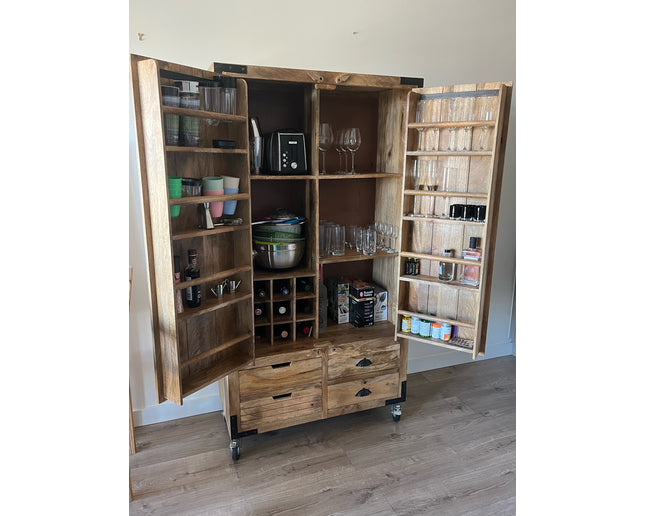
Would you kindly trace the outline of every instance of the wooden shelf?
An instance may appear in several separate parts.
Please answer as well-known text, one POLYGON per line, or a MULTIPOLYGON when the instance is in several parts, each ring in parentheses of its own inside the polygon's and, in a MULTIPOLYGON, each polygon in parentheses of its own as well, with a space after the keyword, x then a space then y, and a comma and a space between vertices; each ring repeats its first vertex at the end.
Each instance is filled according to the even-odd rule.
POLYGON ((309 313, 296 313, 296 322, 300 322, 313 321, 315 320, 315 314, 309 313))
POLYGON ((219 195, 201 196, 196 196, 176 198, 169 199, 169 206, 175 206, 193 205, 202 204, 208 202, 218 202, 238 200, 248 200, 250 197, 248 193, 240 193, 236 194, 219 195))
POLYGON ((414 151, 406 151, 406 156, 458 156, 492 156, 492 151, 420 151, 416 150, 414 151))
POLYGON ((425 275, 403 275, 399 277, 399 281, 405 281, 413 283, 430 284, 471 291, 478 292, 480 287, 463 284, 457 281, 452 281, 448 282, 439 280, 437 277, 425 275))
POLYGON ((236 231, 244 231, 249 229, 249 224, 243 224, 241 225, 219 226, 209 229, 198 229, 190 231, 186 231, 171 235, 173 241, 204 236, 208 236, 225 233, 236 231))
POLYGON ((245 149, 224 149, 216 148, 180 146, 166 146, 165 150, 169 152, 182 152, 197 153, 220 154, 245 155, 249 152, 245 149))
POLYGON ((249 356, 238 353, 215 363, 212 367, 202 370, 195 374, 182 376, 182 397, 184 398, 219 379, 252 363, 253 361, 253 356, 249 356))
POLYGON ((184 116, 189 116, 213 120, 218 120, 222 122, 242 122, 247 123, 247 117, 243 115, 235 115, 197 109, 185 108, 162 105, 162 112, 168 114, 174 114, 184 116))
POLYGON ((415 196, 423 196, 446 197, 450 197, 454 198, 456 197, 478 199, 487 199, 489 195, 485 193, 469 192, 443 191, 415 190, 406 189, 404 191, 404 195, 415 196))
POLYGON ((437 339, 423 337, 413 334, 409 333, 397 332, 396 335, 397 338, 403 338, 426 344, 430 344, 439 346, 453 350, 458 351, 464 352, 472 354, 473 350, 472 348, 461 346, 445 341, 437 339))
POLYGON ((345 249, 345 255, 341 256, 331 256, 319 259, 319 263, 323 264, 338 263, 367 260, 371 260, 385 258, 390 258, 398 256, 398 253, 389 253, 379 250, 377 250, 376 254, 370 256, 364 255, 352 249, 345 249))
POLYGON ((345 174, 320 174, 316 176, 319 180, 352 179, 377 178, 398 178, 402 177, 402 173, 389 173, 365 172, 367 173, 345 174))
POLYGON ((252 298, 252 295, 250 291, 237 291, 234 293, 226 293, 220 298, 207 298, 202 297, 202 302, 200 306, 196 308, 191 308, 185 307, 184 312, 177 315, 177 320, 182 321, 214 311, 240 302, 252 298))
POLYGON ((465 221, 446 218, 434 217, 426 217, 418 216, 408 215, 402 217, 402 220, 416 222, 423 222, 440 223, 449 224, 468 225, 475 226, 484 227, 485 222, 469 221, 465 221))
POLYGON ((475 328, 475 324, 448 318, 432 315, 415 312, 410 311, 399 308, 398 313, 400 315, 407 315, 417 317, 424 319, 429 319, 433 321, 450 324, 454 326, 473 329, 475 328))
POLYGON ((250 176, 251 181, 252 180, 308 180, 315 179, 316 176, 310 175, 274 175, 258 174, 254 174, 250 176))
POLYGON ((234 268, 220 271, 220 272, 188 281, 181 282, 174 285, 174 289, 178 290, 186 288, 190 286, 197 285, 209 282, 227 278, 234 275, 244 272, 250 271, 252 269, 251 266, 243 266, 234 268))
POLYGON ((419 253, 407 252, 403 251, 400 253, 401 257, 406 257, 439 261, 464 265, 482 266, 482 262, 480 261, 469 260, 444 256, 435 255, 419 253))
POLYGON ((198 354, 193 357, 181 363, 181 367, 185 368, 202 360, 242 342, 245 340, 252 338, 252 334, 249 332, 245 333, 245 334, 238 336, 223 343, 213 348, 198 354))
POLYGON ((482 127, 486 126, 490 127, 494 127, 497 121, 485 121, 481 120, 477 121, 473 120, 474 121, 456 121, 452 122, 448 121, 442 122, 415 122, 407 124, 409 129, 430 128, 449 128, 482 127))
POLYGON ((274 279, 286 279, 294 277, 301 277, 316 276, 317 274, 315 270, 304 268, 294 268, 282 272, 276 271, 254 270, 254 281, 264 281, 274 279))

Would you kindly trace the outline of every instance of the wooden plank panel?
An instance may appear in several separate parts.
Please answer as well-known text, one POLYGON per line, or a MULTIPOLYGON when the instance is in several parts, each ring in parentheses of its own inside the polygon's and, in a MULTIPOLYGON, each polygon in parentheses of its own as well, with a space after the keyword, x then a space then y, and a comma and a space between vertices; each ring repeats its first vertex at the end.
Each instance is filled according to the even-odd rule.
POLYGON ((332 385, 328 386, 328 403, 329 411, 337 407, 350 405, 364 402, 368 402, 374 399, 388 399, 395 398, 399 388, 399 377, 398 373, 394 373, 375 377, 368 379, 364 379, 332 385), (371 392, 364 396, 356 396, 363 388, 371 392))
POLYGON ((264 366, 240 371, 240 398, 242 402, 262 397, 282 394, 302 387, 322 383, 322 370, 320 357, 305 360, 292 362, 280 367, 264 366))
POLYGON ((360 376, 374 376, 375 373, 380 373, 394 369, 398 369, 400 349, 398 343, 394 343, 385 351, 378 352, 372 351, 366 351, 360 354, 352 353, 334 354, 330 355, 328 367, 328 376, 330 380, 340 381, 360 376), (370 362, 369 365, 359 366, 360 361, 370 362))

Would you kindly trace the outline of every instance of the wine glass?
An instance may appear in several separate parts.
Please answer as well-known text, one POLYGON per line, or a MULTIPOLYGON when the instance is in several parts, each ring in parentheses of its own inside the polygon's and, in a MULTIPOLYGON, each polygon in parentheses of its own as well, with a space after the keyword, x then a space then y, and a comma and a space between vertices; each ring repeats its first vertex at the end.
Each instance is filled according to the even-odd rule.
POLYGON ((398 227, 397 227, 393 225, 391 227, 391 236, 392 240, 391 251, 393 253, 395 253, 397 247, 396 242, 398 235, 398 227))
MULTIPOLYGON (((416 119, 416 123, 424 123, 429 121, 427 114, 428 109, 428 105, 431 101, 424 99, 422 95, 419 99, 417 106, 416 119)), ((422 128, 417 128, 418 134, 418 139, 417 150, 422 151, 426 151, 426 142, 424 136, 426 136, 427 132, 423 133, 425 128, 421 127, 422 128)))
POLYGON ((335 145, 335 149, 339 155, 339 166, 338 173, 343 173, 344 171, 342 165, 342 154, 344 151, 344 129, 339 129, 334 132, 333 140, 335 145))
MULTIPOLYGON (((482 97, 480 106, 479 115, 479 119, 482 121, 492 121, 494 109, 493 108, 493 103, 494 97, 488 96, 486 97, 482 97)), ((488 128, 485 124, 481 129, 480 141, 479 146, 479 150, 487 150, 486 140, 488 128)))
MULTIPOLYGON (((474 107, 475 97, 467 97, 462 99, 463 103, 462 120, 465 121, 472 122, 475 118, 474 107)), ((466 151, 470 151, 472 147, 472 126, 466 126, 464 129, 464 138, 462 148, 461 150, 466 151)))
MULTIPOLYGON (((448 99, 448 121, 453 122, 457 121, 458 117, 458 100, 459 99, 455 98, 448 99)), ((457 127, 453 126, 449 128, 449 145, 448 147, 450 151, 456 151, 456 133, 457 127)))
POLYGON ((325 161, 325 155, 326 151, 330 149, 334 140, 334 137, 331 125, 328 123, 320 123, 319 139, 319 143, 318 148, 322 154, 322 167, 321 174, 326 174, 325 161))
MULTIPOLYGON (((430 117, 430 122, 432 123, 441 122, 441 108, 442 104, 441 99, 436 99, 432 101, 430 117)), ((434 127, 432 130, 432 139, 430 151, 438 151, 439 145, 439 135, 440 131, 438 127, 434 127)))
POLYGON ((394 225, 386 225, 385 228, 385 233, 388 240, 388 245, 386 251, 388 253, 394 253, 395 251, 392 244, 393 244, 394 229, 394 225))
MULTIPOLYGON (((413 165, 411 172, 412 185, 414 190, 418 191, 420 187, 420 168, 418 160, 414 160, 413 165)), ((413 215, 418 217, 419 211, 420 197, 416 195, 413 198, 413 215)))
POLYGON ((351 170, 348 174, 356 174, 355 167, 355 154, 362 142, 361 137, 360 129, 355 127, 347 130, 345 134, 345 147, 351 152, 352 160, 352 166, 351 170))

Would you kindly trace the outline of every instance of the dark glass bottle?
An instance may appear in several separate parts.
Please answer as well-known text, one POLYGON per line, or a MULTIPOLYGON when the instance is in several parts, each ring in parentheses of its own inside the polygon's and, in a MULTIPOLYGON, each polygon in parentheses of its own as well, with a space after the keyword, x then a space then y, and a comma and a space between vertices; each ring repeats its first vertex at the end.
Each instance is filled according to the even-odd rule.
POLYGON ((286 285, 282 285, 280 289, 280 294, 285 295, 289 295, 290 291, 289 287, 286 285))
POLYGON ((263 310, 261 306, 256 306, 254 310, 255 316, 257 317, 261 317, 263 314, 263 310))
POLYGON ((284 303, 279 303, 281 304, 276 305, 275 311, 276 315, 280 316, 287 315, 289 310, 288 309, 288 304, 284 303))
MULTIPOLYGON (((188 249, 188 265, 184 273, 185 281, 190 281, 200 277, 200 271, 197 264, 197 249, 188 249)), ((201 285, 193 285, 185 289, 186 301, 186 305, 191 308, 199 307, 201 303, 201 285)))
POLYGON ((257 299, 265 299, 266 297, 266 292, 262 287, 258 287, 255 295, 257 299))

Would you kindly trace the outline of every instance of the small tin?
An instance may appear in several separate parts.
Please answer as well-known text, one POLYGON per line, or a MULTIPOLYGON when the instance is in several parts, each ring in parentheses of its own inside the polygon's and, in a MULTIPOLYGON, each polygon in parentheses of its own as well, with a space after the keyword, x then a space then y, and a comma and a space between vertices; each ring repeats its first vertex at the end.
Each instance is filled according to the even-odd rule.
POLYGON ((417 335, 418 335, 420 331, 419 326, 420 328, 420 318, 415 316, 412 316, 411 321, 411 333, 417 335))
POLYGON ((401 327, 401 331, 405 333, 410 333, 411 331, 411 316, 407 315, 403 315, 402 318, 401 327))
POLYGON ((449 341, 451 337, 452 329, 452 325, 451 325, 447 323, 443 323, 441 324, 440 335, 440 339, 444 341, 449 341))
POLYGON ((419 326, 419 336, 422 337, 430 337, 431 329, 431 324, 430 320, 420 319, 419 326))
POLYGON ((433 322, 435 323, 432 323, 431 333, 431 337, 435 339, 440 339, 441 337, 441 323, 437 322, 433 322))

